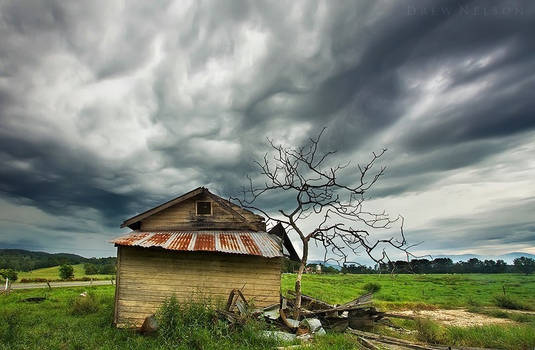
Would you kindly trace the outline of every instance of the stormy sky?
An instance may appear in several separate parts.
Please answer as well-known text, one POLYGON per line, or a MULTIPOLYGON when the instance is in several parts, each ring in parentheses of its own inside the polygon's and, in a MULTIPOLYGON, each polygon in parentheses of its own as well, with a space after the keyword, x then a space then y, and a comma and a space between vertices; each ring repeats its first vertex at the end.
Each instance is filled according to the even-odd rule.
MULTIPOLYGON (((381 161, 388 171, 370 195, 370 206, 405 216, 405 233, 410 242, 425 241, 414 250, 418 254, 535 252, 535 3, 531 1, 204 1, 0 1, 0 248, 18 248, 56 252, 72 252, 87 256, 114 256, 115 250, 107 241, 127 231, 118 228, 122 220, 203 184, 222 195, 234 193, 246 181, 244 174, 253 172, 250 164, 266 151, 266 136, 288 145, 298 146, 325 127, 324 147, 339 150, 338 157, 364 163, 374 150, 389 149, 381 161)), ((280 203, 275 200, 265 209, 274 211, 280 203)))

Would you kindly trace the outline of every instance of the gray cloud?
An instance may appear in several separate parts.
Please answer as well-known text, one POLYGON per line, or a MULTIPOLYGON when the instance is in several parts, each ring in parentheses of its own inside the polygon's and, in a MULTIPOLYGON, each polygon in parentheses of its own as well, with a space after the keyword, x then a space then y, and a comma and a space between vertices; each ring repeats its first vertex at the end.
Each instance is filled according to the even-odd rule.
POLYGON ((530 247, 535 241, 535 226, 529 215, 535 208, 535 198, 527 198, 514 203, 497 203, 494 208, 480 211, 462 216, 445 218, 434 220, 429 227, 411 233, 413 238, 425 241, 423 248, 439 251, 447 246, 447 251, 454 251, 458 249, 466 249, 466 240, 476 247, 485 246, 507 247, 509 245, 530 247), (426 238, 430 233, 435 237, 430 241, 426 238))
MULTIPOLYGON (((514 1, 491 5, 481 1, 444 1, 302 2, 282 3, 247 1, 191 3, 164 1, 153 4, 108 1, 85 3, 0 1, 0 173, 0 198, 11 206, 35 208, 50 223, 31 222, 32 229, 3 217, 0 222, 0 244, 27 248, 37 235, 40 249, 51 249, 67 230, 72 232, 73 242, 86 242, 92 234, 91 249, 109 251, 104 239, 118 234, 117 226, 123 219, 199 185, 208 185, 223 194, 235 193, 247 172, 252 172, 251 161, 266 152, 265 136, 296 146, 326 125, 325 147, 339 150, 339 157, 364 162, 375 149, 390 148, 384 160, 389 170, 373 197, 394 201, 413 194, 424 194, 441 186, 460 186, 468 182, 477 183, 482 176, 503 186, 516 185, 503 198, 533 196, 532 189, 520 193, 533 169, 523 158, 533 146, 535 101, 530 97, 535 83, 535 51, 532 25, 535 7, 530 1, 514 1), (503 177, 507 169, 516 177, 509 182, 503 177)), ((466 240, 466 247, 478 239, 505 245, 528 241, 534 232, 528 221, 504 219, 480 230, 454 218, 450 226, 459 233, 474 228, 474 239, 466 240), (508 228, 513 232, 508 241, 495 241, 492 233, 508 228)), ((263 201, 264 206, 274 209, 287 203, 283 196, 263 201)), ((439 226, 422 223, 414 232, 430 228, 439 232, 439 226)))

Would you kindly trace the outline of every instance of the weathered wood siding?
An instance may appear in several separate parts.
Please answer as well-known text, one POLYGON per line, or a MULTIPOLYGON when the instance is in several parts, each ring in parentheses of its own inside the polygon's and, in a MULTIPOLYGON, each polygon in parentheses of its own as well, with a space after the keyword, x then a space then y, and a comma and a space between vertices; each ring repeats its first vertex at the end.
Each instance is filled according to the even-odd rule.
POLYGON ((241 217, 219 203, 213 200, 206 193, 201 195, 191 198, 144 219, 141 223, 140 231, 175 230, 201 230, 205 229, 248 230, 254 229, 260 231, 265 231, 265 223, 257 216, 233 204, 227 204, 230 206, 242 216, 251 224, 244 223, 241 217), (196 201, 208 201, 212 202, 212 215, 196 215, 196 201))
POLYGON ((164 299, 174 294, 181 301, 187 300, 193 295, 210 298, 215 303, 218 299, 225 302, 232 288, 243 288, 243 293, 248 300, 253 299, 256 306, 267 306, 279 302, 281 261, 279 258, 271 259, 260 257, 219 253, 195 252, 178 252, 132 247, 119 247, 118 251, 119 261, 117 281, 117 291, 115 321, 119 327, 141 326, 145 317, 155 312, 164 299))

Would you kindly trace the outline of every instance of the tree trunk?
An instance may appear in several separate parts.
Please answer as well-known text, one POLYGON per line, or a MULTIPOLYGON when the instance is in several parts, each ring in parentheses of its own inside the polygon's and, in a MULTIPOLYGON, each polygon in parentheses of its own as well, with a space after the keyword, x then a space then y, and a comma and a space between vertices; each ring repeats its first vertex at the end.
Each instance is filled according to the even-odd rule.
POLYGON ((294 317, 297 321, 300 315, 302 298, 301 285, 302 276, 304 272, 306 265, 308 257, 308 242, 303 242, 303 254, 299 268, 295 284, 295 288, 296 298, 294 309, 294 317))

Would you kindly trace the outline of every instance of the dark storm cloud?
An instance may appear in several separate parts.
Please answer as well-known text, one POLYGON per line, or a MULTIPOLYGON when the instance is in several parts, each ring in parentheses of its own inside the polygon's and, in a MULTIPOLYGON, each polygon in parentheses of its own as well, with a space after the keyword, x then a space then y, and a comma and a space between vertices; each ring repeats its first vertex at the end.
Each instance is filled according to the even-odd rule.
MULTIPOLYGON (((10 227, 3 218, 3 230, 22 232, 19 242, 0 238, 6 244, 24 246, 28 236, 53 237, 59 232, 72 231, 78 242, 87 242, 91 234, 113 236, 121 220, 199 185, 207 185, 223 195, 235 194, 246 173, 255 172, 250 163, 265 152, 265 136, 295 146, 327 125, 324 147, 338 150, 341 158, 364 162, 372 151, 385 147, 390 148, 384 162, 390 168, 373 197, 397 198, 409 193, 424 193, 458 172, 488 169, 493 159, 530 144, 534 126, 535 44, 532 39, 535 6, 529 1, 514 1, 491 5, 482 1, 434 1, 302 2, 282 3, 245 1, 194 3, 163 1, 155 3, 20 1, 0 1, 0 199, 31 214, 32 234, 24 234, 24 220, 10 227)), ((289 202, 282 196, 268 198, 261 204, 275 209, 289 202)), ((532 229, 522 225, 511 239, 526 242, 532 229)), ((524 157, 524 150, 510 158, 524 157)), ((495 170, 490 170, 489 177, 495 179, 495 170)))
MULTIPOLYGON (((31 199, 36 206, 54 215, 64 215, 82 208, 96 208, 104 214, 103 219, 107 225, 116 225, 120 218, 117 215, 117 210, 125 210, 136 196, 136 192, 119 195, 98 186, 94 180, 99 177, 106 176, 106 168, 90 155, 83 152, 71 150, 65 145, 59 145, 49 141, 32 142, 32 140, 16 139, 3 135, 0 145, 2 149, 0 156, 3 166, 0 176, 0 191, 23 198, 31 199)), ((117 173, 113 176, 121 176, 121 173, 117 173)))

